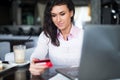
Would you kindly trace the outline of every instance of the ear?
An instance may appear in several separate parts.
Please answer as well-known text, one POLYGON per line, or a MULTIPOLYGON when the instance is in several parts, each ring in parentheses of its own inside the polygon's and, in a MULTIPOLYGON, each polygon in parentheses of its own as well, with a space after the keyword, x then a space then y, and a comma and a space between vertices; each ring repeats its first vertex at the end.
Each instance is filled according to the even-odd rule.
POLYGON ((71 17, 73 17, 73 11, 74 10, 70 11, 71 17))

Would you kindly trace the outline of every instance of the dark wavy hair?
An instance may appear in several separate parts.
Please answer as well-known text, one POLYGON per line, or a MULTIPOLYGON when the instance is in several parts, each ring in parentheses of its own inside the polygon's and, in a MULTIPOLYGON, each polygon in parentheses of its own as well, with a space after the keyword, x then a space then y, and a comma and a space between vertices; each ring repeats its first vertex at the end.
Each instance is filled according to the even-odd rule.
POLYGON ((53 22, 52 20, 51 13, 52 8, 56 5, 67 5, 67 6, 69 10, 69 11, 73 11, 73 17, 72 15, 71 20, 72 24, 74 20, 74 15, 75 11, 73 2, 70 0, 48 0, 46 6, 44 13, 43 29, 44 32, 47 37, 51 39, 51 43, 56 46, 59 46, 60 44, 60 43, 57 37, 57 28, 53 22))

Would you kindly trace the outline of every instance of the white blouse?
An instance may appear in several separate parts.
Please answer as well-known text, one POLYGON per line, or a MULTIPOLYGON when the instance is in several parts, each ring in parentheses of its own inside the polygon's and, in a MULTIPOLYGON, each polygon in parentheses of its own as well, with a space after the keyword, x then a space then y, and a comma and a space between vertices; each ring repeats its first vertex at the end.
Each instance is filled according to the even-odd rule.
POLYGON ((59 34, 58 38, 60 42, 60 46, 57 46, 59 47, 53 45, 48 37, 47 38, 43 32, 39 36, 37 45, 34 51, 31 56, 31 60, 32 58, 36 58, 43 59, 47 57, 45 56, 49 56, 50 59, 54 66, 54 67, 57 66, 55 67, 60 66, 58 67, 62 66, 60 67, 65 66, 63 67, 72 66, 79 66, 81 55, 82 46, 83 36, 83 30, 78 28, 79 27, 72 26, 70 33, 68 37, 68 41, 66 41, 63 39, 61 34, 59 32, 59 34))

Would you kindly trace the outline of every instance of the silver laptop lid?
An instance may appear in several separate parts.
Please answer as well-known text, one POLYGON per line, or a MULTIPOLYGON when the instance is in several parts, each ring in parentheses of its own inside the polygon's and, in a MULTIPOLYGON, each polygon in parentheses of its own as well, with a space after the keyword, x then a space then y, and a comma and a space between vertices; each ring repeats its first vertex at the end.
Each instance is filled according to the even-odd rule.
POLYGON ((120 25, 100 25, 96 24, 91 25, 89 24, 84 26, 84 38, 83 43, 82 56, 80 64, 79 73, 79 80, 104 80, 115 79, 120 78, 120 25))

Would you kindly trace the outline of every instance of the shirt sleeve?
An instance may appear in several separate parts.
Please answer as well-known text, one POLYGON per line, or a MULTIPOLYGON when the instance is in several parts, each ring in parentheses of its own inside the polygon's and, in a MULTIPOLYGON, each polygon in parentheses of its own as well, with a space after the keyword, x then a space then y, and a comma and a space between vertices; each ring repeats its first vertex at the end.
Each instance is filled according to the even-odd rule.
POLYGON ((49 50, 48 49, 48 45, 49 41, 50 41, 48 37, 45 37, 47 36, 43 33, 45 32, 42 32, 39 37, 38 40, 37 45, 31 56, 30 60, 32 60, 32 58, 44 59, 46 57, 49 50))

